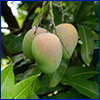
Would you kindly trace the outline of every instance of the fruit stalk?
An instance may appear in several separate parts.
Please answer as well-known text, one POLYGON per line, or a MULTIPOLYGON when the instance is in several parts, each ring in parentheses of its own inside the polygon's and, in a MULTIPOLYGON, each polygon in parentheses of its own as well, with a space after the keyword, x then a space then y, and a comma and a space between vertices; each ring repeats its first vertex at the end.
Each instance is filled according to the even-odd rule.
POLYGON ((56 27, 55 29, 54 17, 52 7, 52 1, 49 1, 50 9, 50 13, 51 19, 55 32, 59 39, 64 48, 72 60, 74 60, 71 56, 66 48, 63 43, 57 32, 56 27))
POLYGON ((41 22, 41 20, 43 12, 44 7, 47 1, 44 1, 42 5, 42 8, 40 14, 38 23, 36 27, 36 29, 34 33, 34 35, 37 31, 37 29, 39 25, 41 22))

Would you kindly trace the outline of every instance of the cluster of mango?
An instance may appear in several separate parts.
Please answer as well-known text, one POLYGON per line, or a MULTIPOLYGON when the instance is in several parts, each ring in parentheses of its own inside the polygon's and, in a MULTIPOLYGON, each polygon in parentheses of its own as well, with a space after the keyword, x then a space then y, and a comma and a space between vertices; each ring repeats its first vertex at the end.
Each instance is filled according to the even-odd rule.
POLYGON ((22 47, 23 52, 26 57, 30 59, 35 59, 37 63, 37 65, 42 71, 43 72, 47 74, 49 74, 55 72, 59 66, 62 59, 62 58, 65 59, 69 59, 70 57, 66 51, 65 49, 66 48, 68 51, 71 56, 77 44, 78 38, 78 36, 77 31, 73 25, 66 23, 62 23, 64 24, 61 24, 57 26, 56 25, 56 29, 58 36, 56 34, 54 30, 53 33, 47 32, 47 30, 43 28, 38 27, 37 30, 36 34, 34 34, 34 33, 36 29, 34 28, 30 29, 26 34, 23 40, 22 47), (61 42, 61 41, 62 41, 63 45, 66 47, 64 48, 61 43, 61 42), (59 39, 59 36, 61 38, 59 39), (60 40, 61 39, 62 40, 60 41, 60 40))

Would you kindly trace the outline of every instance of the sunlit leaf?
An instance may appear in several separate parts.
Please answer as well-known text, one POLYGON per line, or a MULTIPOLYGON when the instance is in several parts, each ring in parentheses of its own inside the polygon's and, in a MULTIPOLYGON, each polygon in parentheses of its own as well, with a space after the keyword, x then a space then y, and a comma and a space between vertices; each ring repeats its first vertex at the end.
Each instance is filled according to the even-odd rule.
POLYGON ((5 67, 1 72, 1 99, 13 99, 13 98, 14 94, 13 96, 14 90, 14 85, 15 79, 12 66, 11 63, 5 67))
POLYGON ((35 80, 40 74, 36 75, 35 75, 29 78, 22 81, 21 81, 15 85, 15 88, 14 99, 27 99, 27 95, 28 97, 30 90, 31 92, 32 86, 32 84, 35 80))

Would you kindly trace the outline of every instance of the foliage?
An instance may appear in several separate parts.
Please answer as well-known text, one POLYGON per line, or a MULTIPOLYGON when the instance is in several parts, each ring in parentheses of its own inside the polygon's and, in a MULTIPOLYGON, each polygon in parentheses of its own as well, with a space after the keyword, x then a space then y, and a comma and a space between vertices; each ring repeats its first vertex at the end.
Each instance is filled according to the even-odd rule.
MULTIPOLYGON (((43 2, 39 1, 35 2, 36 1, 20 1, 22 2, 18 5, 17 9, 19 13, 16 17, 17 22, 16 20, 14 23, 18 22, 20 28, 17 27, 9 25, 4 15, 1 16, 4 17, 5 21, 8 25, 8 29, 10 30, 10 34, 1 33, 1 87, 1 98, 4 99, 99 99, 99 1, 63 1, 64 21, 64 23, 69 23, 73 24, 76 28, 78 32, 78 36, 79 36, 77 45, 72 56, 74 60, 69 59, 67 60, 62 59, 61 63, 58 68, 57 71, 52 74, 47 75, 47 74, 42 73, 40 69, 37 67, 37 64, 33 58, 33 60, 27 59, 24 55, 22 51, 22 44, 23 38, 27 31, 31 28, 37 25, 39 18, 40 14, 41 6, 43 2), (7 66, 3 66, 3 60, 5 59, 7 66), (7 56, 11 59, 9 64, 7 56), (28 13, 23 13, 26 12, 28 13)), ((48 29, 50 22, 51 22, 49 10, 49 2, 47 2, 45 7, 44 7, 42 19, 40 26, 46 29, 48 29)), ((61 22, 61 14, 60 5, 59 1, 53 1, 53 9, 55 25, 58 26, 61 22)), ((53 32, 53 28, 52 26, 50 32, 53 32)), ((7 16, 11 14, 7 13, 7 16)), ((16 2, 17 1, 13 1, 12 3, 16 2)), ((3 3, 0 4, 4 5, 3 3)), ((4 2, 6 1, 1 1, 4 2)))

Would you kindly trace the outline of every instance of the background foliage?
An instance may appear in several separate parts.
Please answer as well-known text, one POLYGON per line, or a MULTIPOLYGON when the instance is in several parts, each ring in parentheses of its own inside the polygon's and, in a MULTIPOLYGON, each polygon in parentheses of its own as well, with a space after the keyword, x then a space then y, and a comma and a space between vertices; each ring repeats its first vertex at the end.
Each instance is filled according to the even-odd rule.
MULTIPOLYGON (((40 99, 44 98, 57 99, 98 99, 99 97, 99 1, 63 1, 64 17, 64 23, 69 23, 73 24, 76 28, 77 29, 79 38, 78 39, 78 43, 73 54, 74 61, 70 59, 67 61, 63 59, 62 60, 60 65, 56 72, 52 74, 48 75, 41 73, 40 75, 40 70, 35 66, 37 65, 35 61, 36 60, 31 60, 26 58, 23 53, 22 50, 22 41, 24 36, 29 29, 37 25, 39 18, 40 13, 42 4, 44 2, 40 1, 20 1, 17 5, 17 10, 18 14, 14 15, 11 9, 11 5, 10 7, 8 6, 9 2, 5 1, 1 1, 1 19, 2 23, 1 24, 1 98, 4 99, 40 99), (2 26, 2 25, 5 21, 7 23, 8 27, 6 27, 2 26), (3 30, 5 29, 9 30, 9 34, 8 32, 3 30)), ((44 9, 42 18, 41 27, 48 29, 50 22, 49 6, 48 1, 44 9)), ((61 13, 60 6, 58 1, 53 1, 53 6, 54 20, 56 25, 60 24, 61 22, 61 13)), ((11 1, 11 4, 14 5, 16 1, 11 1)), ((52 32, 53 30, 53 26, 50 31, 52 32)))

